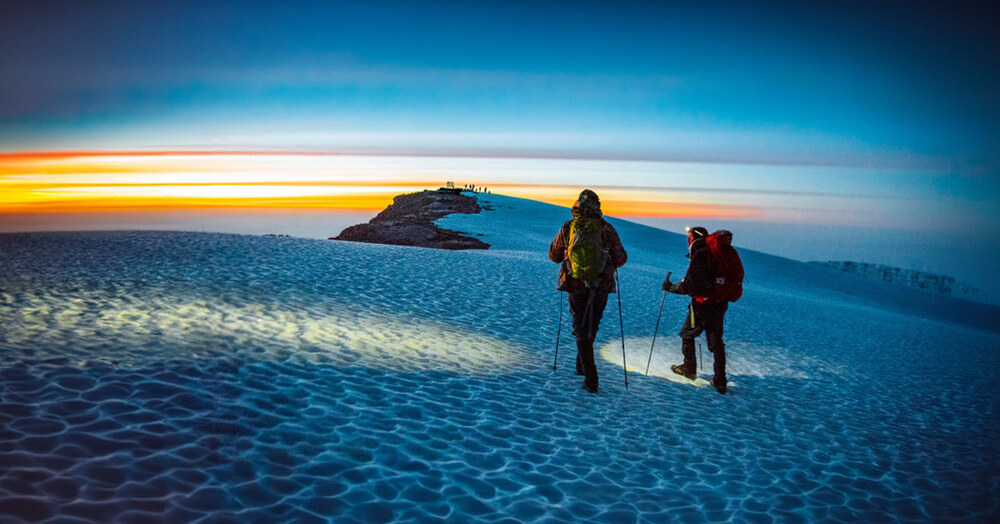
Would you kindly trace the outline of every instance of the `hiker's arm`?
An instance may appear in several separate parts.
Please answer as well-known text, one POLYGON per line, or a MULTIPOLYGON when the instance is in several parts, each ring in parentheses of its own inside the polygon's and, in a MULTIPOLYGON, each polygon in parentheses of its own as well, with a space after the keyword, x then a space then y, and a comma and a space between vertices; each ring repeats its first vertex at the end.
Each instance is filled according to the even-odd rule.
POLYGON ((566 237, 565 233, 566 227, 563 225, 550 245, 549 252, 549 257, 551 261, 558 263, 562 262, 565 258, 566 254, 566 237))
POLYGON ((673 292, 690 296, 704 294, 711 290, 711 285, 709 281, 709 253, 703 249, 695 252, 691 259, 686 275, 676 286, 676 291, 671 291, 673 292))
POLYGON ((608 247, 609 260, 610 264, 617 268, 623 266, 627 261, 627 254, 619 237, 617 232, 611 224, 605 223, 606 227, 605 231, 606 235, 606 244, 608 247))

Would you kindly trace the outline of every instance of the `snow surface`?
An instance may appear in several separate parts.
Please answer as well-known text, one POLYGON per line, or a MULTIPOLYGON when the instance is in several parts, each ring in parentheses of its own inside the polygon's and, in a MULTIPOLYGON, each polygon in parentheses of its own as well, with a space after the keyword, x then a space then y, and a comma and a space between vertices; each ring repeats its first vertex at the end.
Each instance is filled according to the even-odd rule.
POLYGON ((353 521, 628 522, 643 521, 863 521, 994 520, 1000 515, 997 428, 1000 315, 997 308, 925 293, 741 249, 748 277, 744 299, 730 307, 726 328, 731 388, 725 397, 704 384, 711 375, 710 355, 696 384, 669 374, 669 365, 680 360, 678 331, 686 303, 683 297, 667 296, 648 376, 643 376, 667 270, 679 278, 686 266, 684 237, 612 218, 631 257, 620 273, 629 385, 624 388, 617 296, 611 296, 599 333, 601 392, 594 396, 580 389, 566 309, 557 370, 552 372, 557 319, 565 297, 554 290, 557 266, 546 259, 547 244, 570 213, 564 208, 497 195, 480 195, 482 214, 445 216, 437 224, 479 236, 494 247, 486 251, 456 252, 318 240, 175 232, 41 233, 0 235, 0 522, 79 521, 353 521))

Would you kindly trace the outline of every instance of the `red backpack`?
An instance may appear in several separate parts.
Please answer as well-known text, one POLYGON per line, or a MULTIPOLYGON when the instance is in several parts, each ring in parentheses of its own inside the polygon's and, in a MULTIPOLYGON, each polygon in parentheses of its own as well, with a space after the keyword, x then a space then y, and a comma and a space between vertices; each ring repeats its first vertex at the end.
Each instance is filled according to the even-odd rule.
POLYGON ((731 244, 732 240, 732 233, 726 230, 720 230, 706 236, 706 243, 712 257, 714 273, 713 288, 706 296, 694 299, 702 303, 736 302, 742 295, 742 285, 744 278, 744 269, 740 257, 731 244))

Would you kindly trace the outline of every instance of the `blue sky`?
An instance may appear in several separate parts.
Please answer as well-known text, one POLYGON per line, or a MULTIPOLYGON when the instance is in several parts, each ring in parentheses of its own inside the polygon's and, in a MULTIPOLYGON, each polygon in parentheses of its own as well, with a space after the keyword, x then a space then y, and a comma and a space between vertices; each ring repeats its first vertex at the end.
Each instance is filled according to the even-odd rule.
POLYGON ((849 224, 859 209, 892 227, 993 230, 1000 226, 1000 41, 992 29, 1000 24, 997 7, 980 3, 738 2, 506 2, 42 2, 4 3, 0 15, 0 152, 80 150, 221 149, 433 154, 449 158, 475 158, 466 169, 470 177, 482 174, 482 158, 613 160, 615 165, 580 164, 580 177, 569 163, 557 169, 493 175, 492 181, 571 185, 611 178, 604 185, 686 191, 732 189, 724 204, 740 204, 740 191, 834 194, 814 221, 849 224), (844 194, 859 197, 845 205, 844 194))
MULTIPOLYGON (((4 132, 44 137, 46 132, 106 126, 137 127, 192 114, 217 125, 275 121, 388 131, 520 132, 530 134, 576 131, 608 137, 589 148, 638 154, 669 153, 669 144, 615 142, 615 136, 701 133, 700 143, 682 145, 689 156, 828 163, 851 152, 851 161, 957 167, 972 170, 996 167, 999 102, 996 37, 990 35, 997 9, 960 3, 956 6, 901 3, 872 8, 862 3, 770 3, 765 7, 736 4, 666 3, 660 5, 574 2, 416 3, 401 2, 325 3, 173 2, 158 6, 147 3, 36 3, 3 7, 0 65, 4 71, 0 117, 4 132), (765 131, 765 137, 747 144, 746 135, 765 131), (728 151, 721 142, 736 137, 736 151, 728 151)), ((531 142, 514 146, 531 150, 531 142)))

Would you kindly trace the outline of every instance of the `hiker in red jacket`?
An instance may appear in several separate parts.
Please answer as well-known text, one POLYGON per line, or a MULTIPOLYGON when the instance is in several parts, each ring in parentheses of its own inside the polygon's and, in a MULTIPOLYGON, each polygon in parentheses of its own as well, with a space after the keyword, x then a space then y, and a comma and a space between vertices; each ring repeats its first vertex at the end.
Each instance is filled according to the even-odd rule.
POLYGON ((627 254, 614 227, 603 219, 598 195, 586 188, 572 207, 573 218, 564 224, 550 245, 549 258, 554 262, 561 264, 557 289, 567 292, 578 351, 576 365, 576 374, 585 376, 582 387, 590 393, 598 392, 598 380, 593 345, 609 294, 616 291, 614 272, 627 262, 627 254))
POLYGON ((689 265, 686 275, 679 283, 673 283, 667 278, 662 285, 663 290, 692 297, 684 323, 679 333, 682 343, 683 364, 670 366, 673 372, 692 380, 697 379, 696 368, 695 340, 704 330, 708 349, 714 356, 714 374, 711 384, 721 393, 726 393, 727 386, 725 345, 723 341, 724 318, 728 307, 728 300, 717 301, 709 300, 713 293, 716 278, 712 255, 706 244, 707 230, 702 227, 688 228, 689 265))

